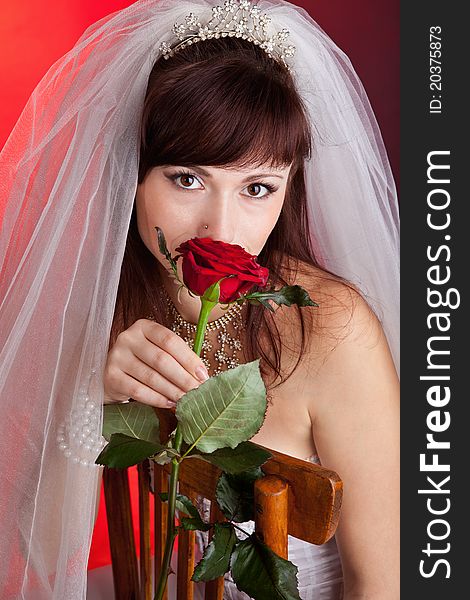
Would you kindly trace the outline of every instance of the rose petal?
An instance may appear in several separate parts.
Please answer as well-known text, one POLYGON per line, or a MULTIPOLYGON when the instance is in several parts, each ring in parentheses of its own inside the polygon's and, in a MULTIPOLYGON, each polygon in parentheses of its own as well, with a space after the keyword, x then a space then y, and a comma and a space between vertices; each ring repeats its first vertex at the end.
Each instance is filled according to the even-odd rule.
POLYGON ((262 287, 266 285, 269 275, 269 270, 257 263, 256 256, 249 254, 241 246, 207 238, 193 238, 183 243, 175 250, 183 256, 183 276, 185 284, 194 293, 200 296, 214 283, 224 277, 231 275, 233 276, 222 281, 221 286, 220 302, 229 302, 233 301, 250 290, 256 285, 262 287))

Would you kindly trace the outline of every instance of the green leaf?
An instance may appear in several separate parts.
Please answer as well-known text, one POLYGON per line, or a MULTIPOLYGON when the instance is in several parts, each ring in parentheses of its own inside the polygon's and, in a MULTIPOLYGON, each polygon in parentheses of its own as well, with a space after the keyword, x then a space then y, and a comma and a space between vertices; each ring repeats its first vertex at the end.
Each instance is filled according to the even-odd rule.
POLYGON ((207 531, 211 528, 210 524, 204 522, 202 519, 182 517, 181 520, 181 528, 187 530, 194 530, 207 531))
POLYGON ((237 445, 234 449, 228 448, 220 448, 211 453, 201 453, 194 450, 189 453, 188 456, 197 456, 206 461, 218 467, 225 472, 230 473, 239 473, 252 468, 260 466, 273 456, 270 452, 249 441, 244 441, 237 445))
POLYGON ((110 441, 105 447, 95 461, 98 464, 114 468, 126 468, 139 463, 158 452, 164 448, 160 443, 151 442, 119 433, 115 433, 111 435, 110 441))
POLYGON ((298 583, 297 579, 298 567, 291 562, 280 557, 267 546, 254 534, 236 545, 231 558, 231 573, 237 588, 257 600, 301 600, 298 589, 298 583))
POLYGON ((160 252, 164 255, 167 260, 171 260, 171 255, 167 247, 166 240, 162 229, 157 226, 155 228, 157 232, 157 236, 158 244, 160 252))
POLYGON ((144 440, 151 442, 160 443, 159 426, 159 421, 156 413, 153 407, 137 402, 126 402, 128 403, 110 404, 104 405, 103 435, 107 441, 110 441, 111 435, 117 433, 121 433, 128 436, 144 440))
POLYGON ((219 506, 227 519, 236 522, 245 522, 250 520, 254 520, 254 481, 264 476, 263 472, 258 466, 242 473, 234 474, 223 473, 219 478, 216 488, 216 498, 219 506))
MULTIPOLYGON (((200 517, 198 510, 187 496, 180 494, 176 494, 175 507, 178 511, 190 516, 195 517, 200 517)), ((168 501, 169 492, 159 492, 159 495, 162 501, 168 501)))
POLYGON ((210 453, 219 448, 228 447, 235 448, 239 443, 252 437, 261 427, 267 407, 265 387, 259 371, 259 359, 221 373, 209 379, 198 387, 186 393, 177 404, 176 414, 184 441, 201 451, 210 453))
POLYGON ((158 226, 154 228, 157 230, 157 235, 159 250, 163 254, 170 264, 175 275, 178 281, 180 281, 178 276, 177 269, 176 260, 180 255, 174 258, 172 258, 170 253, 167 247, 166 240, 163 231, 158 226))
POLYGON ((271 300, 280 306, 281 305, 291 306, 293 304, 300 306, 313 306, 318 307, 319 305, 311 299, 307 291, 299 285, 295 285, 291 286, 285 286, 278 290, 273 289, 265 291, 248 294, 244 296, 244 298, 254 304, 259 303, 273 311, 273 307, 269 305, 268 300, 271 300))
POLYGON ((210 542, 204 551, 203 557, 195 567, 191 580, 196 582, 203 581, 209 581, 222 576, 230 569, 230 560, 233 549, 238 541, 234 528, 230 523, 216 523, 213 536, 210 542))
MULTIPOLYGON (((199 530, 206 531, 210 529, 210 525, 202 520, 198 510, 187 496, 180 494, 176 494, 175 507, 179 512, 190 516, 192 518, 182 517, 181 520, 182 528, 190 530, 199 530)), ((168 492, 159 492, 159 496, 164 502, 168 501, 168 492)))

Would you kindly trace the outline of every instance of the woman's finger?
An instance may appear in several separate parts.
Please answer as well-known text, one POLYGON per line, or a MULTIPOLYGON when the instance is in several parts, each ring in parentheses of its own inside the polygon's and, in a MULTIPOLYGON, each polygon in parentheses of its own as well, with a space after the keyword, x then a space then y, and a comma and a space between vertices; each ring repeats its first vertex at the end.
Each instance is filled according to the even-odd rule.
MULTIPOLYGON (((185 394, 185 391, 170 381, 161 370, 156 370, 129 352, 124 363, 123 372, 142 383, 149 388, 157 392, 169 400, 176 402, 185 394)), ((168 357, 169 361, 173 361, 172 357, 168 357)))
POLYGON ((142 403, 161 408, 172 408, 176 406, 176 404, 165 396, 132 377, 126 373, 122 372, 121 373, 119 388, 127 397, 142 403))
MULTIPOLYGON (((199 383, 206 381, 209 377, 206 367, 200 358, 176 333, 152 321, 147 320, 143 327, 143 333, 147 339, 173 357, 176 362, 181 365, 188 374, 199 383)), ((185 387, 186 391, 193 388, 191 379, 186 379, 185 387)), ((182 384, 181 377, 178 378, 182 384)), ((155 360, 154 356, 151 363, 155 360)), ((157 360, 159 359, 157 353, 157 360)))

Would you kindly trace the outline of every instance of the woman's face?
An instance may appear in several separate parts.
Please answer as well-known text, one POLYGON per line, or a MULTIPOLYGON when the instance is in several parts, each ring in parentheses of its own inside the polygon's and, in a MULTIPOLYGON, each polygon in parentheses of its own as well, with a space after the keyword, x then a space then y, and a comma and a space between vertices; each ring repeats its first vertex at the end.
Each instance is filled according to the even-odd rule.
POLYGON ((264 167, 237 169, 225 169, 217 167, 180 167, 176 165, 156 166, 148 172, 143 182, 138 185, 136 203, 138 229, 143 242, 166 269, 166 261, 159 251, 155 227, 163 229, 169 251, 173 256, 179 244, 192 237, 206 237, 242 246, 250 254, 259 255, 277 221, 283 205, 291 165, 280 168, 264 167))

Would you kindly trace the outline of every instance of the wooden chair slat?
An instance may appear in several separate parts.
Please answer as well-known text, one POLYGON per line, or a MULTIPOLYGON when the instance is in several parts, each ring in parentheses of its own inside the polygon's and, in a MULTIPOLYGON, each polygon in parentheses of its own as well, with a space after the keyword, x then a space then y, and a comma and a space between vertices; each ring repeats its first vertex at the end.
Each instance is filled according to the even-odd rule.
POLYGON ((255 519, 255 530, 262 541, 267 545, 277 554, 283 558, 288 559, 288 485, 285 481, 274 475, 268 475, 254 482, 254 487, 255 519))
POLYGON ((343 484, 337 473, 315 464, 269 449, 274 457, 262 466, 265 475, 277 475, 289 484, 288 534, 313 544, 320 545, 326 543, 334 534, 338 524, 343 491, 343 484), (306 475, 312 473, 313 477, 306 475))
POLYGON ((220 576, 219 578, 205 583, 205 592, 204 596, 205 600, 223 600, 224 586, 224 578, 220 576))
MULTIPOLYGON (((155 463, 153 467, 154 479, 154 486, 155 526, 155 544, 154 581, 157 582, 159 577, 161 565, 163 561, 163 557, 167 530, 168 506, 167 502, 162 502, 159 496, 159 492, 168 492, 169 488, 168 474, 155 463)), ((168 600, 168 585, 163 595, 163 600, 168 600)))
POLYGON ((130 498, 128 475, 127 469, 111 469, 106 467, 103 474, 105 501, 107 515, 113 573, 113 577, 116 600, 140 600, 137 558, 135 547, 130 498))
MULTIPOLYGON (((269 449, 273 457, 261 467, 266 475, 277 475, 289 484, 289 491, 288 534, 299 538, 313 544, 323 544, 331 538, 337 526, 342 497, 342 482, 336 473, 315 464, 269 449), (293 490, 302 490, 296 496, 293 490)), ((217 467, 201 459, 196 457, 183 461, 179 470, 179 481, 198 491, 201 495, 213 501, 216 484, 221 472, 217 467)), ((167 464, 162 467, 169 475, 172 466, 167 464)))
POLYGON ((149 471, 150 467, 148 459, 142 463, 138 465, 139 512, 140 551, 140 600, 152 600, 152 571, 150 537, 150 475, 149 471))

